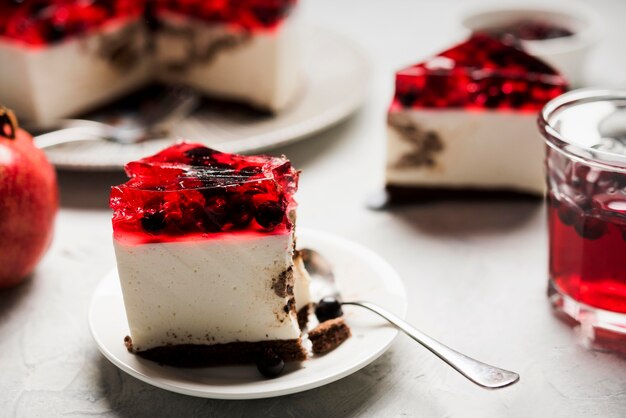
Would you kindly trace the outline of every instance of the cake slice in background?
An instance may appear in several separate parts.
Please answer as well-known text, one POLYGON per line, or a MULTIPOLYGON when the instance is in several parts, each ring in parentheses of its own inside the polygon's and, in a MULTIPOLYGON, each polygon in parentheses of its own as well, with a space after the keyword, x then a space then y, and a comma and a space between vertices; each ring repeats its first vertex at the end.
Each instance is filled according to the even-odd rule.
POLYGON ((21 2, 4 1, 0 3, 0 100, 13 108, 19 117, 43 123, 83 112, 119 97, 145 84, 151 76, 152 67, 150 59, 146 59, 147 31, 141 20, 143 12, 142 1, 111 1, 108 8, 104 2, 25 0, 21 2))
POLYGON ((157 78, 163 81, 180 83, 194 87, 212 97, 244 102, 264 111, 278 112, 292 103, 301 86, 300 51, 299 33, 296 22, 289 16, 295 4, 296 0, 250 0, 239 2, 221 2, 201 0, 191 0, 183 2, 164 2, 158 13, 160 25, 156 35, 157 78))
POLYGON ((245 0, 236 2, 212 0, 113 0, 96 2, 77 0, 25 0, 21 2, 0 2, 0 99, 13 108, 20 117, 44 123, 86 112, 154 81, 172 82, 192 86, 208 96, 241 102, 268 112, 280 112, 295 100, 302 83, 297 26, 290 15, 297 0, 245 0))
POLYGON ((485 35, 477 34, 466 41, 418 64, 399 71, 396 75, 394 99, 388 112, 386 186, 391 201, 425 201, 447 199, 542 196, 544 188, 543 161, 543 144, 536 128, 536 119, 538 112, 546 102, 566 91, 567 84, 564 78, 542 61, 485 35))
POLYGON ((297 190, 298 173, 285 158, 224 154, 196 144, 179 143, 153 156, 126 165, 129 182, 112 188, 110 204, 114 211, 113 224, 116 257, 130 331, 126 341, 128 349, 146 358, 170 365, 192 367, 253 362, 268 352, 284 361, 302 361, 308 356, 301 342, 301 331, 298 321, 298 310, 307 312, 310 301, 307 276, 300 263, 294 269, 295 223, 296 204, 292 196, 297 190))

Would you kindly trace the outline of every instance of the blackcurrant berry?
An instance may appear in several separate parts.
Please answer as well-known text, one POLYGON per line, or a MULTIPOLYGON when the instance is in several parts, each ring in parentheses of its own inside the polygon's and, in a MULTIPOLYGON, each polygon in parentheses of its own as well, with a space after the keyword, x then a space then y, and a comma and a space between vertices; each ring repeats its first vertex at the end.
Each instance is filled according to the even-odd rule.
POLYGON ((273 229, 281 223, 284 217, 284 209, 282 205, 277 202, 268 201, 259 205, 256 210, 255 219, 260 226, 267 229, 273 229))
POLYGON ((256 364, 259 371, 262 375, 269 378, 273 378, 279 376, 282 372, 284 368, 285 364, 282 358, 277 355, 271 350, 265 350, 257 359, 256 364))
POLYGON ((316 305, 315 310, 315 314, 319 322, 323 322, 325 321, 343 316, 343 312, 341 307, 341 303, 336 299, 332 297, 325 297, 316 305))
POLYGON ((144 230, 149 233, 156 233, 164 229, 166 225, 165 214, 162 212, 156 212, 154 213, 145 213, 141 219, 141 224, 144 230))

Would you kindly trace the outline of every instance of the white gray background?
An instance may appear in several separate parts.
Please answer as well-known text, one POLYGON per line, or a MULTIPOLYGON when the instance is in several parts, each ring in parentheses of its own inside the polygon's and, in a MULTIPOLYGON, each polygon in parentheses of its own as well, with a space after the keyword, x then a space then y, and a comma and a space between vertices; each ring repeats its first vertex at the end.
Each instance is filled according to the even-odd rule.
MULTIPOLYGON (((0 416, 261 416, 304 416, 537 417, 626 417, 626 358, 581 347, 576 332, 552 316, 545 296, 547 259, 545 214, 543 204, 500 203, 440 204, 375 213, 364 208, 367 196, 382 185, 385 109, 392 95, 393 71, 443 47, 458 35, 460 13, 469 5, 462 1, 360 0, 305 0, 300 18, 349 36, 369 53, 374 73, 366 106, 350 120, 325 133, 274 152, 287 154, 303 172, 299 194, 299 225, 331 232, 365 244, 382 255, 401 273, 408 293, 410 321, 431 335, 470 355, 520 372, 523 378, 517 385, 501 391, 486 391, 474 386, 405 336, 399 336, 388 352, 362 371, 325 387, 281 398, 251 401, 223 401, 199 399, 171 393, 147 385, 118 370, 99 353, 88 332, 87 313, 90 296, 98 282, 114 266, 107 187, 123 180, 123 174, 60 174, 62 201, 53 246, 30 282, 0 295, 0 416)), ((626 24, 626 1, 596 0, 589 2, 606 21, 604 39, 593 56, 588 75, 593 84, 626 85, 626 24)))

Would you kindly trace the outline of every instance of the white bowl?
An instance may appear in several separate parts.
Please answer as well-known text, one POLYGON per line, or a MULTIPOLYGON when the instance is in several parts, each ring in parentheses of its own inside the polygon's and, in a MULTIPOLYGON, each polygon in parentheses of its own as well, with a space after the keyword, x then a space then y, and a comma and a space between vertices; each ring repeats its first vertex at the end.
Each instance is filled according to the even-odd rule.
POLYGON ((567 78, 571 86, 581 86, 585 61, 589 53, 598 41, 601 35, 601 24, 599 18, 594 11, 581 4, 572 2, 559 2, 551 5, 532 4, 483 7, 466 13, 462 21, 463 26, 471 32, 500 27, 526 19, 543 21, 555 24, 571 30, 574 34, 570 36, 541 40, 521 40, 522 47, 529 53, 545 61, 556 69, 567 78))

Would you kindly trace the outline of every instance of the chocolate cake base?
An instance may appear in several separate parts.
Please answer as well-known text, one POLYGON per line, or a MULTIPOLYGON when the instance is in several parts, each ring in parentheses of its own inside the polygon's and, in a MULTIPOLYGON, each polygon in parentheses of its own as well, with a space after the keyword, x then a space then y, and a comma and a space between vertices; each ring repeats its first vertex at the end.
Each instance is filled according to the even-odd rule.
POLYGON ((384 206, 391 206, 415 203, 429 203, 445 201, 522 201, 541 201, 543 196, 527 192, 504 189, 457 188, 435 187, 409 186, 387 185, 385 188, 387 199, 384 206))
POLYGON ((127 336, 123 341, 129 351, 142 357, 164 365, 193 368, 250 363, 254 363, 268 350, 272 351, 286 362, 293 361, 304 361, 307 357, 307 353, 301 342, 301 339, 285 340, 272 340, 256 342, 235 342, 222 344, 204 345, 188 344, 161 346, 142 351, 134 351, 131 337, 127 336))
POLYGON ((312 344, 314 354, 323 354, 332 351, 345 341, 351 336, 351 330, 341 317, 325 321, 309 332, 308 336, 312 344))
POLYGON ((308 318, 311 311, 312 305, 313 304, 307 304, 300 309, 297 314, 297 318, 300 329, 303 330, 305 329, 308 323, 308 318))

